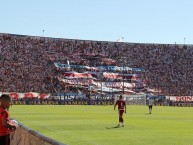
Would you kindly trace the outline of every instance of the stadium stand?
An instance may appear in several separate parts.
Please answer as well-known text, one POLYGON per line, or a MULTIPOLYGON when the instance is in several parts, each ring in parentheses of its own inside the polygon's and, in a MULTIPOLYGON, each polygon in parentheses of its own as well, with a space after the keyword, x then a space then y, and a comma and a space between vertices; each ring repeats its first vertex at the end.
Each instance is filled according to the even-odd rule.
POLYGON ((63 95, 72 94, 85 95, 88 99, 95 93, 95 101, 99 94, 105 95, 107 100, 116 93, 124 92, 124 94, 140 94, 151 92, 169 96, 192 96, 193 84, 193 45, 161 44, 146 44, 136 43, 114 42, 64 39, 17 35, 9 34, 0 34, 0 86, 0 92, 17 92, 19 93, 34 92, 45 94, 55 94, 57 95, 63 93, 63 95))

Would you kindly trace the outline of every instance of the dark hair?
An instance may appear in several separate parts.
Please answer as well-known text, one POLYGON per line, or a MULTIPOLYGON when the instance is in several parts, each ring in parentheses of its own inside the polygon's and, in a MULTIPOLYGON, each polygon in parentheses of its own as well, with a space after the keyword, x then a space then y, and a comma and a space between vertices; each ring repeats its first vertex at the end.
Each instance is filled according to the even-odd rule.
POLYGON ((2 94, 0 98, 0 100, 5 100, 3 99, 10 100, 11 100, 11 97, 10 96, 6 94, 2 94))
POLYGON ((121 95, 119 96, 120 100, 123 96, 121 95))

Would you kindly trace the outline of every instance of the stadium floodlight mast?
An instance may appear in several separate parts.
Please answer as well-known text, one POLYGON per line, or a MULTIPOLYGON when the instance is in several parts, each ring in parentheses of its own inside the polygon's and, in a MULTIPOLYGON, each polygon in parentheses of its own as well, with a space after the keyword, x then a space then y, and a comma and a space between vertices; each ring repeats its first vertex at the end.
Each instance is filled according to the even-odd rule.
MULTIPOLYGON (((124 66, 126 62, 126 57, 122 57, 120 58, 120 62, 122 65, 122 84, 123 82, 122 87, 122 92, 124 96, 124 91, 125 93, 124 88, 124 66)), ((115 42, 122 42, 123 44, 123 41, 124 37, 122 37, 115 42)))
POLYGON ((122 68, 123 66, 122 71, 122 75, 123 79, 122 77, 123 83, 123 89, 122 87, 123 91, 122 89, 123 93, 124 96, 124 63, 123 61, 122 68))
POLYGON ((184 46, 185 44, 186 38, 184 38, 184 46))
POLYGON ((122 66, 122 72, 121 70, 122 74, 122 90, 123 96, 125 92, 124 88, 125 86, 124 83, 125 83, 124 78, 124 70, 126 62, 126 57, 121 57, 120 60, 120 62, 122 66))
POLYGON ((44 35, 44 31, 46 30, 42 30, 42 38, 44 35))

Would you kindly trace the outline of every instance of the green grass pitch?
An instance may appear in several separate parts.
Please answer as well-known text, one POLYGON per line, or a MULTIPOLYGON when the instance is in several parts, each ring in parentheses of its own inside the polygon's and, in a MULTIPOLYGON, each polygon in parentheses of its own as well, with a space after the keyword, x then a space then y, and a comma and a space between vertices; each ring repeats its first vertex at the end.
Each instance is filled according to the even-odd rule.
POLYGON ((152 115, 148 114, 148 106, 127 106, 127 114, 124 114, 125 126, 126 127, 114 128, 118 123, 118 112, 113 110, 113 106, 88 106, 50 105, 30 105, 15 105, 10 108, 10 112, 12 117, 26 126, 44 135, 54 139, 60 142, 71 145, 193 145, 193 108, 189 107, 169 107, 153 106, 153 110, 152 115))

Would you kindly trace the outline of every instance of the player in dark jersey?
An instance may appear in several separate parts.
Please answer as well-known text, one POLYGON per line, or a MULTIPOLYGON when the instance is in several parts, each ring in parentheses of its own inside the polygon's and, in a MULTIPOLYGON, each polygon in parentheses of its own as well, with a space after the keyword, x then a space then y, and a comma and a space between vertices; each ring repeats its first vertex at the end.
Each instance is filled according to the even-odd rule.
POLYGON ((119 120, 119 125, 118 123, 117 127, 120 127, 120 124, 123 128, 124 126, 123 113, 125 112, 126 114, 126 101, 125 103, 124 98, 121 94, 119 97, 119 100, 117 100, 114 106, 114 111, 116 108, 116 106, 118 106, 119 120))

